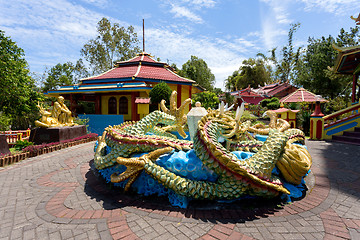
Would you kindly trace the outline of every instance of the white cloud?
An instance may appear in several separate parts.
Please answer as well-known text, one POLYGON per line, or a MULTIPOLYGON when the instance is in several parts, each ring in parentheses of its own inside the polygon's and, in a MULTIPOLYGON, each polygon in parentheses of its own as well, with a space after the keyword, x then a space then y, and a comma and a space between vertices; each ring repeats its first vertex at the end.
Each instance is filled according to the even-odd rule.
POLYGON ((171 8, 170 12, 173 13, 176 18, 180 18, 184 17, 188 19, 193 22, 199 23, 203 23, 203 19, 199 16, 192 12, 187 8, 186 7, 171 3, 171 8))
MULTIPOLYGON (((0 29, 5 30, 7 36, 11 36, 13 40, 17 42, 20 47, 24 48, 26 55, 25 57, 31 66, 30 70, 40 73, 44 70, 44 66, 52 67, 56 64, 71 61, 75 62, 80 56, 80 49, 87 41, 95 36, 97 23, 104 15, 67 0, 50 1, 46 0, 14 0, 10 1, 0 0, 0 29)), ((243 55, 247 54, 252 50, 256 50, 256 42, 250 42, 248 38, 258 38, 259 34, 254 33, 244 37, 232 36, 223 39, 217 38, 210 38, 190 34, 183 21, 184 27, 176 29, 169 24, 161 27, 146 29, 146 50, 165 61, 178 64, 178 68, 194 55, 205 60, 216 78, 216 87, 224 88, 223 81, 230 75, 239 68, 244 59, 243 55)), ((178 8, 172 13, 195 22, 201 22, 202 18, 187 9, 191 9, 196 13, 197 9, 213 7, 217 2, 210 0, 184 0, 179 3, 185 8, 178 8), (198 7, 190 8, 191 4, 198 7)), ((123 22, 107 17, 112 22, 118 22, 123 26, 127 26, 128 22, 123 22)), ((136 29, 141 33, 141 26, 137 25, 136 29)), ((180 24, 174 21, 176 25, 180 24)))
POLYGON ((163 1, 166 6, 170 6, 170 12, 175 15, 173 16, 176 18, 180 18, 189 20, 192 22, 200 24, 204 23, 204 21, 200 15, 195 12, 197 12, 205 8, 211 8, 215 6, 216 5, 216 1, 212 0, 185 0, 175 1, 167 0, 163 0, 163 1))
POLYGON ((352 13, 356 16, 358 14, 358 10, 355 8, 359 6, 359 1, 357 0, 320 0, 322 1, 316 0, 296 0, 304 3, 306 7, 305 10, 311 11, 316 10, 314 11, 320 10, 336 14, 334 15, 339 15, 352 13))
POLYGON ((269 12, 266 14, 271 16, 277 22, 275 23, 284 24, 290 24, 293 20, 292 21, 289 17, 288 4, 289 4, 288 0, 281 0, 283 1, 275 0, 260 0, 260 2, 263 2, 267 4, 269 8, 269 12))
MULTIPOLYGON (((26 58, 31 67, 30 71, 41 71, 45 65, 52 66, 59 62, 76 61, 80 56, 80 50, 85 43, 90 39, 96 36, 96 29, 97 23, 103 16, 103 15, 88 9, 78 4, 74 4, 70 1, 64 0, 51 1, 45 0, 34 0, 30 1, 24 0, 14 0, 8 1, 0 0, 1 7, 0 10, 0 29, 4 30, 7 36, 11 36, 12 39, 17 42, 19 46, 25 50, 26 58)), ((95 2, 99 3, 102 0, 96 0, 95 2)), ((115 22, 110 17, 110 22, 115 22)), ((127 25, 125 22, 119 24, 127 25)))
POLYGON ((283 29, 285 25, 287 29, 289 25, 293 20, 289 18, 289 14, 288 7, 289 1, 287 0, 280 1, 276 0, 260 0, 260 2, 266 3, 263 6, 263 11, 261 14, 262 20, 261 18, 262 28, 262 36, 264 44, 267 49, 271 49, 277 46, 277 44, 279 37, 286 35, 287 31, 283 29))
POLYGON ((199 8, 203 8, 203 7, 207 8, 211 8, 215 6, 216 5, 216 1, 212 0, 183 0, 183 2, 188 3, 194 7, 199 8))
POLYGON ((232 42, 218 39, 200 38, 195 39, 181 34, 177 34, 166 30, 152 29, 147 29, 147 49, 151 49, 151 52, 166 62, 168 60, 171 62, 177 63, 180 69, 181 65, 190 59, 191 55, 204 59, 208 66, 212 71, 216 78, 216 82, 215 86, 224 89, 224 80, 236 70, 239 68, 245 57, 243 57, 240 49, 248 47, 252 47, 250 43, 242 39, 232 42), (243 43, 246 46, 242 46, 243 43))
POLYGON ((91 4, 98 7, 103 8, 106 6, 107 6, 108 0, 80 0, 86 3, 91 4))

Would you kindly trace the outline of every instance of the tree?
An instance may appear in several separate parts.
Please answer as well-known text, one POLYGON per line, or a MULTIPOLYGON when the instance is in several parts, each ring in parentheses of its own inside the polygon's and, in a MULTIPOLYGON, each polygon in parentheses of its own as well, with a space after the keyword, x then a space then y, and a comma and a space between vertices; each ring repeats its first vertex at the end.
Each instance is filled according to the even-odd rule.
POLYGON ((297 76, 296 83, 311 91, 324 97, 333 98, 340 96, 349 96, 351 91, 350 87, 352 79, 352 76, 348 76, 334 73, 327 68, 333 66, 338 53, 332 46, 334 44, 345 47, 352 46, 359 44, 359 28, 350 28, 350 33, 344 31, 342 28, 336 40, 332 36, 322 37, 318 39, 313 38, 309 38, 305 53, 301 58, 300 64, 297 67, 297 76))
POLYGON ((354 28, 350 27, 350 31, 348 32, 347 32, 342 28, 341 27, 340 32, 336 39, 336 44, 340 47, 348 47, 355 46, 360 44, 360 40, 359 27, 357 26, 354 28))
POLYGON ((74 67, 72 63, 68 62, 63 64, 59 63, 48 70, 45 71, 46 77, 45 82, 44 80, 42 89, 45 93, 46 92, 50 90, 54 90, 58 89, 59 86, 72 85, 75 83, 74 78, 74 67))
POLYGON ((59 86, 72 85, 78 83, 79 79, 89 76, 89 74, 81 58, 74 64, 71 62, 67 62, 62 64, 60 63, 45 71, 44 76, 43 74, 44 81, 42 82, 43 86, 42 87, 42 91, 46 92, 50 90, 55 90, 59 88, 59 86))
POLYGON ((164 82, 161 82, 153 87, 149 94, 151 101, 152 104, 159 104, 163 99, 165 100, 167 104, 169 104, 169 100, 172 92, 171 88, 164 82))
POLYGON ((215 78, 214 74, 212 74, 205 61, 202 59, 195 56, 191 56, 191 57, 192 58, 182 65, 182 69, 179 71, 179 75, 193 80, 195 81, 201 86, 208 90, 212 90, 215 83, 215 78))
POLYGON ((24 52, 10 37, 6 37, 4 32, 0 30, 0 90, 0 114, 9 118, 13 129, 22 128, 27 128, 38 116, 34 113, 38 112, 36 105, 38 101, 43 99, 42 95, 34 90, 35 88, 34 80, 30 77, 27 63, 24 57, 24 52))
POLYGON ((98 23, 97 30, 99 35, 94 39, 89 40, 89 42, 85 44, 81 50, 81 54, 89 63, 92 70, 92 74, 97 74, 111 69, 116 61, 123 61, 133 57, 141 50, 136 45, 138 42, 137 35, 134 31, 134 27, 130 26, 127 28, 122 27, 117 23, 112 24, 108 19, 102 18, 98 23))
POLYGON ((260 103, 262 107, 266 107, 268 109, 275 110, 279 108, 280 107, 280 103, 278 98, 274 97, 270 98, 272 99, 265 99, 260 102, 260 103))
POLYGON ((277 58, 276 53, 277 48, 273 48, 270 52, 272 56, 268 57, 261 53, 257 54, 265 59, 264 60, 272 62, 275 68, 273 73, 275 80, 280 80, 281 82, 285 82, 289 80, 292 81, 296 78, 296 73, 295 75, 294 70, 299 63, 299 59, 301 52, 301 46, 294 52, 293 40, 293 36, 300 26, 300 22, 295 24, 292 24, 288 34, 288 43, 284 46, 280 52, 280 59, 277 58))
POLYGON ((212 92, 216 94, 218 96, 222 94, 223 92, 221 88, 215 88, 217 87, 213 88, 212 92))
POLYGON ((254 88, 256 88, 260 85, 263 85, 271 80, 270 75, 271 77, 271 71, 269 66, 265 65, 264 60, 258 58, 258 59, 249 58, 248 60, 244 60, 241 67, 225 80, 225 86, 227 90, 232 91, 236 91, 248 87, 249 85, 254 88))
POLYGON ((202 92, 192 95, 192 104, 194 107, 196 102, 200 102, 202 107, 203 107, 206 109, 210 108, 213 109, 217 107, 219 103, 219 100, 215 93, 209 91, 206 91, 202 92))

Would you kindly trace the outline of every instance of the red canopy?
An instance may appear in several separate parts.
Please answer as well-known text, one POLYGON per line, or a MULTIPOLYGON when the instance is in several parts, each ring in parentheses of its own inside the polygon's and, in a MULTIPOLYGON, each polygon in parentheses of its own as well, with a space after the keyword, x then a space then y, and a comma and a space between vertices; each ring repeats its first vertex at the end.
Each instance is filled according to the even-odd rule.
POLYGON ((296 102, 315 103, 316 101, 323 102, 327 102, 327 100, 318 95, 315 94, 303 88, 299 88, 299 89, 292 93, 287 96, 286 96, 281 99, 280 98, 280 102, 287 103, 296 102))

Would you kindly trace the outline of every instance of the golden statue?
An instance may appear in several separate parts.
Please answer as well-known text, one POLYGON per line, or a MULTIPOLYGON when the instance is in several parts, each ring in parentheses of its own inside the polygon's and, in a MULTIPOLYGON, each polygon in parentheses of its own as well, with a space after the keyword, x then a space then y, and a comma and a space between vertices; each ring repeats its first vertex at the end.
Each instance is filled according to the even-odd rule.
POLYGON ((71 112, 67 107, 64 102, 64 98, 60 95, 57 102, 55 102, 51 112, 48 111, 43 108, 43 106, 38 103, 37 107, 39 108, 39 111, 42 116, 40 120, 35 121, 35 125, 38 127, 46 127, 44 128, 53 127, 58 127, 71 126, 78 125, 73 122, 72 112, 71 114, 71 112))

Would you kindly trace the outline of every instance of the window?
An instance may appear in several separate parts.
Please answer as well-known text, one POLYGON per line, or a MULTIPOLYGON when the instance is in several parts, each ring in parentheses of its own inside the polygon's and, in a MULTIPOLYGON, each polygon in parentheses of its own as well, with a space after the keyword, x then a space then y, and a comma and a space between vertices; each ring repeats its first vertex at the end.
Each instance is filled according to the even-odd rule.
POLYGON ((115 97, 110 97, 108 101, 108 114, 117 114, 117 102, 115 97))
POLYGON ((124 96, 120 98, 119 101, 119 114, 128 114, 128 101, 127 97, 124 96))

